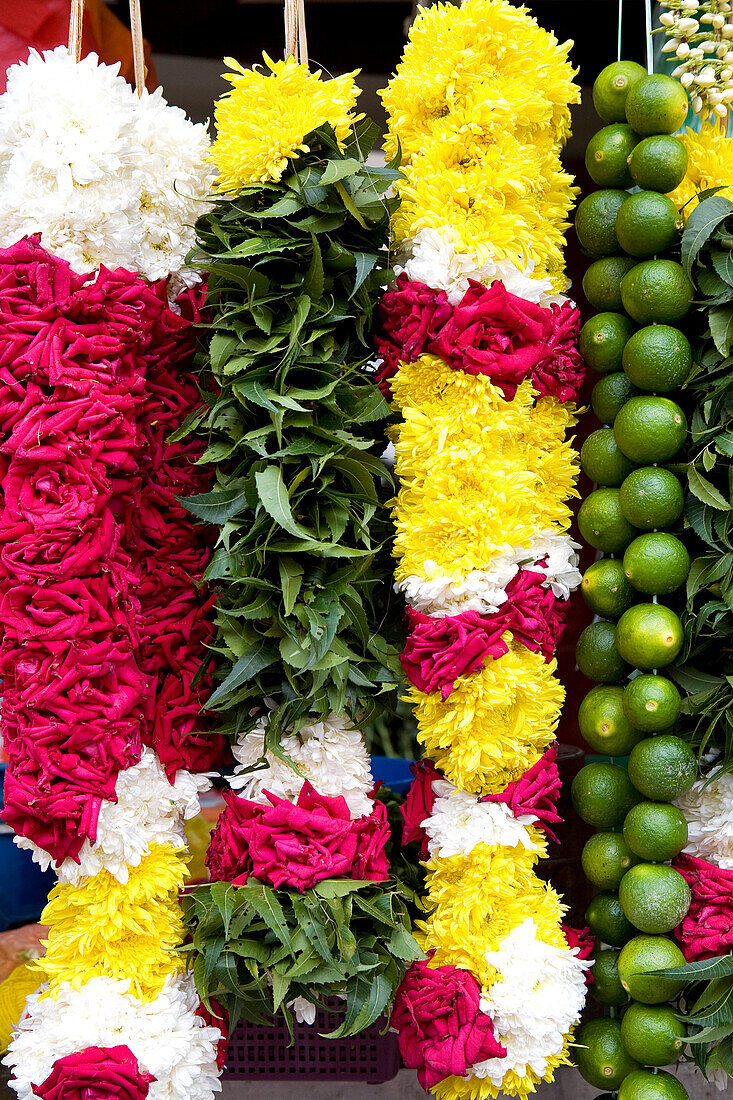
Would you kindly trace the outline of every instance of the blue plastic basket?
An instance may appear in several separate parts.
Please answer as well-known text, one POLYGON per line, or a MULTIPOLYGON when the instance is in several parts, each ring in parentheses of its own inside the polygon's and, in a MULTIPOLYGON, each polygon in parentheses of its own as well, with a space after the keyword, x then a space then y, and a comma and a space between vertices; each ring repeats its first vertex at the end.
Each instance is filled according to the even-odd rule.
POLYGON ((413 778, 410 768, 411 761, 401 758, 395 758, 383 756, 371 756, 371 762, 372 774, 375 781, 381 780, 385 785, 396 793, 405 794, 408 790, 413 778))
MULTIPOLYGON (((0 932, 12 925, 37 921, 45 905, 48 893, 54 884, 55 876, 52 871, 42 872, 28 851, 19 849, 13 842, 13 832, 10 827, 0 823, 0 877, 3 887, 0 897, 0 932)), ((7 764, 0 764, 0 809, 3 804, 3 788, 7 764)))

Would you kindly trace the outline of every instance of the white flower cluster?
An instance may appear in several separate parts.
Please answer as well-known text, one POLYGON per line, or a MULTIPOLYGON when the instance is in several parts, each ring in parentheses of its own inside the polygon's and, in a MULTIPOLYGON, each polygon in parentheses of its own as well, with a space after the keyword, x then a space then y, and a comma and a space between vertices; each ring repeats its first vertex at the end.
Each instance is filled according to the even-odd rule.
POLYGON ((733 774, 723 773, 708 783, 704 776, 693 784, 692 788, 677 800, 676 804, 688 821, 688 842, 684 852, 727 870, 733 868, 733 774))
POLYGON ((530 1068, 543 1078, 550 1058, 561 1053, 569 1030, 580 1018, 586 995, 585 972, 591 963, 577 959, 577 949, 560 949, 541 941, 534 920, 528 918, 507 935, 497 950, 486 952, 486 959, 502 975, 481 998, 481 1009, 492 1018, 496 1037, 507 1049, 507 1057, 490 1059, 472 1066, 472 1076, 489 1079, 498 1088, 509 1069, 524 1077, 530 1068))
POLYGON ((432 784, 433 793, 437 795, 430 814, 421 824, 428 837, 428 847, 431 855, 443 858, 460 855, 467 855, 479 844, 512 848, 521 846, 534 851, 537 846, 532 840, 527 827, 539 820, 533 814, 515 817, 508 805, 500 802, 480 802, 478 796, 457 788, 449 780, 435 780, 432 784))
POLYGON ((679 79, 690 96, 693 110, 704 118, 710 114, 726 120, 733 100, 733 6, 729 0, 662 0, 662 7, 667 9, 659 17, 667 39, 661 51, 675 54, 680 63, 671 74, 679 79))
POLYGON ((413 575, 395 584, 395 590, 403 595, 409 605, 423 614, 439 617, 454 615, 471 610, 489 615, 495 614, 507 599, 506 587, 522 568, 545 573, 544 585, 550 588, 557 598, 569 599, 571 593, 580 583, 582 576, 579 570, 578 544, 567 535, 558 535, 549 530, 536 537, 530 547, 507 548, 502 554, 496 556, 484 569, 472 571, 463 576, 441 574, 436 563, 428 560, 425 564, 426 576, 413 575))
POLYGON ((497 280, 501 281, 509 292, 527 300, 546 307, 554 303, 561 304, 567 299, 563 296, 554 294, 549 278, 532 278, 533 264, 521 271, 508 260, 487 259, 483 262, 468 254, 456 251, 460 239, 454 227, 446 226, 441 229, 422 228, 415 237, 406 239, 403 243, 394 268, 396 276, 405 273, 411 281, 421 282, 434 289, 446 291, 449 302, 454 306, 458 304, 469 287, 469 279, 488 285, 497 280))
POLYGON ((40 1085, 49 1075, 57 1059, 93 1046, 108 1047, 126 1045, 136 1057, 141 1070, 156 1077, 149 1087, 148 1100, 209 1100, 221 1089, 216 1064, 217 1047, 220 1037, 218 1028, 206 1026, 202 1018, 196 1014, 200 1002, 190 975, 177 975, 167 978, 158 996, 150 1002, 142 1002, 128 992, 130 981, 101 976, 92 978, 77 991, 65 982, 55 999, 37 993, 28 998, 26 1012, 13 1037, 4 1063, 14 1070, 15 1079, 10 1082, 21 1100, 35 1100, 34 1085, 40 1085))
POLYGON ((205 209, 215 172, 206 159, 210 141, 204 125, 191 123, 181 109, 167 104, 160 89, 139 96, 118 73, 119 65, 102 65, 92 53, 76 64, 64 46, 40 55, 32 50, 27 62, 9 68, 6 93, 0 98, 0 245, 8 247, 25 235, 41 233, 43 247, 67 260, 80 275, 104 265, 112 269, 120 266, 154 280, 174 275, 188 286, 199 278, 183 264, 195 241, 194 223, 205 209))
POLYGON ((281 740, 282 751, 299 771, 264 750, 264 719, 250 732, 240 738, 233 750, 238 766, 229 781, 242 797, 258 802, 266 802, 265 791, 295 802, 305 779, 309 781, 319 794, 327 796, 344 796, 353 820, 367 815, 373 810, 373 802, 368 796, 374 785, 369 758, 361 733, 346 717, 331 714, 328 719, 303 726, 297 734, 287 734, 281 740), (245 773, 245 769, 257 763, 264 756, 267 761, 267 768, 245 773))
MULTIPOLYGON (((93 844, 86 840, 81 849, 78 863, 72 859, 64 860, 56 872, 61 882, 77 884, 84 878, 94 876, 105 868, 123 884, 129 879, 129 866, 137 866, 149 852, 152 844, 168 844, 176 848, 185 848, 186 840, 182 822, 195 816, 199 811, 199 795, 211 786, 207 777, 182 770, 177 771, 173 785, 169 782, 156 754, 146 746, 138 764, 118 774, 115 789, 117 802, 103 800, 98 820, 96 840, 93 844)), ((15 842, 19 848, 31 849, 35 861, 45 870, 51 865, 51 856, 28 839, 16 835, 15 842)))

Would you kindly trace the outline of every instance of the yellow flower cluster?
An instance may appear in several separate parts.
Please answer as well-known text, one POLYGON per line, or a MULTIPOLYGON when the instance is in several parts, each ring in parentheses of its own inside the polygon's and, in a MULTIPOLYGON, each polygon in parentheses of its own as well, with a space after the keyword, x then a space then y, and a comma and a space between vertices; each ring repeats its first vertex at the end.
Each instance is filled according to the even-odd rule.
POLYGON ((394 397, 405 418, 395 431, 396 469, 402 483, 395 506, 397 580, 424 574, 426 561, 437 563, 443 573, 460 576, 480 567, 508 546, 526 545, 543 530, 566 531, 572 514, 565 498, 576 496, 577 458, 565 433, 577 422, 573 405, 550 398, 535 402, 530 382, 523 382, 512 401, 505 400, 500 390, 484 376, 473 376, 451 368, 435 356, 425 355, 410 364, 401 364, 392 384, 394 397))
POLYGON ((570 104, 579 102, 580 94, 568 56, 571 43, 560 44, 530 17, 507 0, 468 0, 459 8, 452 4, 438 4, 419 12, 397 73, 381 96, 388 115, 387 156, 392 157, 402 149, 404 180, 396 186, 402 203, 394 221, 394 234, 399 242, 425 229, 451 225, 459 235, 463 252, 513 259, 520 267, 534 260, 538 274, 555 276, 559 290, 566 284, 559 276, 567 219, 577 190, 560 163, 559 152, 570 133, 570 104))
POLYGON ((231 57, 224 60, 234 71, 224 76, 233 86, 215 105, 216 139, 211 148, 210 157, 218 169, 218 187, 221 192, 236 192, 249 184, 280 180, 289 160, 310 149, 303 139, 313 131, 327 122, 331 125, 339 143, 343 144, 355 122, 364 116, 353 113, 359 91, 354 82, 355 72, 337 78, 322 80, 320 70, 314 73, 293 58, 275 62, 263 53, 266 71, 259 65, 246 70, 231 57))
POLYGON ((695 204, 685 205, 700 192, 713 187, 723 187, 718 193, 733 200, 733 153, 732 142, 726 135, 726 125, 708 122, 703 124, 699 134, 689 128, 679 137, 688 153, 688 165, 685 178, 669 197, 683 213, 685 217, 689 216, 695 204))
POLYGON ((182 968, 182 958, 176 950, 184 940, 185 930, 178 902, 179 893, 187 876, 187 869, 180 852, 168 845, 152 845, 150 852, 137 867, 130 867, 128 882, 123 885, 105 869, 92 878, 83 879, 80 885, 56 884, 40 920, 50 926, 46 954, 41 964, 49 983, 50 996, 65 981, 78 988, 91 978, 99 975, 131 979, 131 992, 145 1001, 155 999, 167 976, 182 968))
MULTIPOLYGON (((451 230, 457 247, 481 264, 493 259, 511 260, 520 270, 534 261, 534 275, 549 275, 558 291, 567 285, 562 270, 563 237, 575 191, 558 158, 569 131, 569 105, 580 100, 567 50, 522 10, 503 0, 466 0, 462 7, 444 3, 419 11, 396 76, 382 95, 388 115, 387 156, 401 149, 404 178, 397 186, 401 204, 392 223, 398 243, 426 229, 451 230)), ((394 503, 396 578, 408 586, 420 580, 463 582, 472 571, 490 570, 493 559, 546 533, 563 534, 569 529, 578 464, 568 436, 576 421, 576 408, 551 397, 538 398, 529 381, 521 383, 511 401, 485 376, 472 376, 427 353, 411 363, 401 363, 389 384, 402 420, 392 433, 400 488, 394 503)), ((419 740, 439 771, 458 788, 476 795, 499 793, 535 765, 554 740, 564 698, 554 664, 505 633, 508 652, 498 660, 488 659, 478 672, 457 677, 447 698, 409 686, 406 697, 415 710, 419 740)), ((462 854, 431 858, 427 864, 426 918, 419 931, 434 966, 452 964, 472 971, 487 994, 501 976, 486 957, 530 918, 540 940, 553 947, 568 950, 560 924, 565 909, 555 891, 536 876, 536 862, 547 854, 544 832, 533 825, 527 830, 533 847, 480 843, 462 854)), ((526 1098, 540 1080, 534 1069, 509 1059, 500 1086, 480 1076, 450 1077, 433 1089, 443 1100, 485 1100, 503 1093, 526 1098)), ((569 1035, 563 1047, 545 1051, 546 1081, 568 1059, 569 1035)))

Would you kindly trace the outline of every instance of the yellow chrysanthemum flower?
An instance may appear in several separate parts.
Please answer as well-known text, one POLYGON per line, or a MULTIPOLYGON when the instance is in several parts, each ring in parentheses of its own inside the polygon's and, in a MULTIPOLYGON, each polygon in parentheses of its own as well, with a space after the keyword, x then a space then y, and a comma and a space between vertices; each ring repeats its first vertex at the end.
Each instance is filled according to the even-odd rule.
POLYGON ((554 675, 556 664, 512 641, 508 633, 504 639, 511 644, 508 653, 498 660, 488 660, 480 672, 459 677, 446 701, 437 693, 426 694, 411 685, 405 698, 415 707, 419 738, 427 756, 433 757, 437 768, 456 786, 476 794, 497 793, 532 767, 552 742, 564 698, 564 689, 554 675))
POLYGON ((132 992, 146 1002, 156 996, 167 976, 182 968, 182 959, 175 951, 185 939, 185 928, 178 903, 179 893, 187 876, 186 865, 177 850, 168 845, 152 845, 149 855, 136 867, 130 867, 128 883, 122 884, 106 870, 83 881, 81 885, 57 884, 52 890, 41 920, 50 926, 42 967, 49 980, 49 995, 65 980, 78 988, 90 978, 102 974, 116 978, 130 978, 132 992))
POLYGON ((398 243, 424 229, 440 229, 449 224, 458 236, 461 250, 483 260, 490 254, 500 259, 508 258, 521 268, 533 260, 540 273, 552 265, 561 265, 569 216, 577 191, 554 150, 550 149, 542 155, 516 143, 511 147, 501 143, 484 148, 482 157, 464 155, 460 144, 446 140, 428 145, 404 170, 405 179, 396 186, 401 204, 394 216, 392 229, 398 243), (534 165, 533 178, 529 179, 530 165, 534 165))
POLYGON ((669 197, 687 218, 695 204, 685 205, 699 193, 711 187, 724 187, 718 194, 733 199, 733 143, 726 135, 725 127, 712 123, 704 123, 699 133, 688 129, 679 137, 688 152, 688 165, 685 178, 669 197))
POLYGON ((555 1080, 554 1071, 562 1065, 572 1065, 570 1050, 575 1029, 571 1029, 566 1039, 562 1052, 547 1058, 547 1068, 542 1078, 529 1066, 527 1075, 521 1076, 513 1069, 508 1070, 499 1086, 495 1086, 489 1079, 473 1077, 466 1079, 454 1076, 448 1077, 433 1088, 437 1100, 485 1100, 489 1097, 496 1100, 503 1095, 512 1096, 524 1100, 535 1091, 537 1085, 543 1081, 551 1082, 555 1080))
POLYGON ((289 159, 309 150, 303 138, 327 122, 333 127, 337 139, 342 145, 356 121, 364 116, 353 114, 359 91, 353 80, 358 71, 333 79, 322 80, 320 70, 313 73, 292 58, 275 62, 263 54, 268 73, 258 65, 246 70, 231 57, 224 60, 235 71, 224 74, 233 87, 215 104, 216 138, 211 148, 210 157, 219 170, 218 187, 222 192, 235 192, 251 182, 280 181, 289 159))
POLYGON ((519 132, 527 143, 544 130, 559 144, 565 141, 570 131, 569 104, 580 102, 580 89, 572 82, 576 72, 567 60, 571 42, 562 45, 521 8, 502 0, 469 0, 460 7, 443 3, 419 11, 395 77, 381 95, 389 118, 388 155, 393 157, 399 139, 406 162, 435 134, 436 123, 447 114, 465 114, 481 125, 501 133, 519 132))

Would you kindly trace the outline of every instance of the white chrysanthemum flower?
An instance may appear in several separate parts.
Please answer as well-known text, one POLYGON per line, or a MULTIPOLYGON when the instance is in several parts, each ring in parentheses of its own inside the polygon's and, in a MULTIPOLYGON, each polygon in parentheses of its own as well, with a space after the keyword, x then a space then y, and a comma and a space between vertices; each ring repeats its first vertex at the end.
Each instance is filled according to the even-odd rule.
POLYGON ((314 1025, 316 1018, 316 1005, 302 996, 298 996, 287 1003, 287 1007, 294 1012, 297 1022, 301 1024, 305 1023, 310 1026, 314 1025))
POLYGON ((684 852, 712 863, 724 869, 733 869, 733 774, 723 773, 707 784, 704 776, 697 780, 688 792, 681 796, 675 803, 687 819, 688 827, 688 842, 684 852))
POLYGON ((577 949, 561 950, 540 940, 533 920, 528 918, 507 935, 497 950, 486 952, 486 959, 502 976, 481 996, 480 1008, 493 1018, 495 1036, 507 1049, 507 1057, 489 1059, 473 1066, 471 1072, 474 1077, 488 1078, 498 1087, 509 1069, 524 1077, 530 1068, 543 1078, 550 1057, 561 1053, 567 1033, 580 1017, 586 997, 585 971, 590 964, 576 957, 577 949))
POLYGON ((282 751, 298 768, 301 774, 270 753, 264 753, 264 720, 240 739, 232 751, 239 764, 229 782, 243 797, 258 802, 266 802, 265 791, 292 801, 296 801, 303 783, 307 779, 319 794, 330 796, 343 795, 348 805, 353 820, 372 813, 373 803, 368 796, 374 785, 369 758, 361 732, 353 726, 347 717, 331 714, 328 719, 303 726, 297 735, 287 734, 281 740, 282 751), (256 763, 264 754, 267 758, 267 768, 244 774, 244 769, 256 763))
POLYGON ((568 599, 573 589, 580 583, 582 576, 578 568, 579 558, 576 551, 580 546, 567 535, 558 535, 551 531, 545 531, 536 537, 529 547, 508 547, 490 561, 484 569, 471 571, 464 576, 441 574, 437 564, 431 560, 425 561, 425 576, 412 575, 394 585, 412 608, 427 615, 443 617, 471 610, 487 615, 495 614, 507 599, 506 588, 521 567, 545 574, 544 585, 550 588, 557 598, 568 599))
POLYGON ((26 234, 41 233, 43 247, 69 261, 78 273, 121 266, 153 280, 177 273, 181 282, 191 285, 199 276, 184 269, 185 257, 195 243, 194 222, 205 209, 213 178, 213 169, 206 159, 209 143, 206 126, 190 123, 180 109, 167 105, 160 91, 140 97, 118 73, 119 65, 101 65, 94 53, 75 63, 64 46, 40 55, 32 50, 27 62, 9 68, 6 93, 0 97, 0 245, 8 247, 26 234))
POLYGON ((497 280, 501 281, 509 292, 527 300, 546 307, 554 303, 561 304, 567 300, 564 296, 554 294, 549 278, 532 278, 533 262, 522 272, 508 260, 489 259, 481 262, 471 255, 456 251, 461 239, 453 227, 446 226, 441 229, 425 228, 403 242, 394 270, 397 276, 404 272, 411 281, 421 282, 437 290, 444 290, 451 304, 458 305, 469 286, 469 279, 488 285, 497 280))
POLYGON ((28 998, 26 1012, 14 1034, 4 1063, 14 1070, 15 1078, 11 1083, 20 1100, 35 1100, 34 1085, 40 1085, 48 1076, 57 1059, 92 1046, 109 1047, 126 1044, 136 1057, 141 1070, 156 1077, 149 1087, 148 1100, 210 1100, 220 1089, 216 1059, 220 1031, 207 1025, 196 1013, 200 1003, 191 975, 177 975, 167 978, 158 996, 150 1002, 142 1002, 128 992, 130 982, 103 976, 91 978, 79 991, 64 982, 56 999, 35 994, 28 998))
POLYGON ((523 846, 534 851, 537 846, 532 840, 527 827, 539 820, 533 815, 514 816, 509 806, 503 803, 480 802, 477 796, 457 788, 449 780, 437 780, 432 783, 433 793, 437 795, 430 814, 421 824, 427 835, 430 854, 443 858, 459 855, 468 855, 478 843, 511 847, 523 846))
MULTIPOLYGON (((206 777, 183 770, 178 770, 173 785, 169 782, 156 754, 146 746, 138 764, 118 774, 115 787, 117 802, 103 801, 100 811, 95 842, 85 841, 80 851, 79 862, 67 858, 56 871, 61 882, 76 884, 85 877, 92 877, 105 868, 122 883, 127 883, 130 866, 138 866, 154 844, 167 844, 177 848, 187 846, 182 820, 193 818, 199 811, 199 795, 210 788, 210 781, 206 777)), ((51 856, 27 838, 15 836, 17 847, 31 850, 35 861, 45 870, 51 865, 51 856)))

